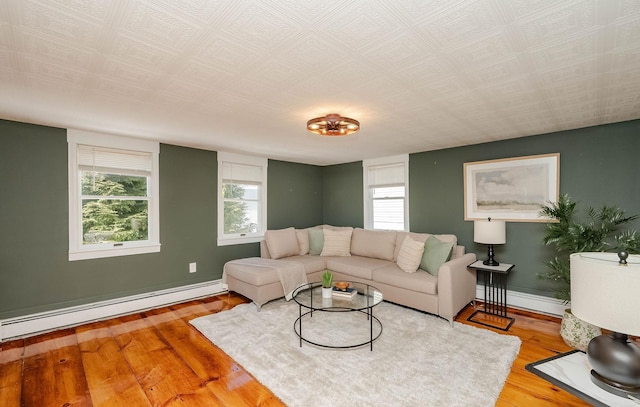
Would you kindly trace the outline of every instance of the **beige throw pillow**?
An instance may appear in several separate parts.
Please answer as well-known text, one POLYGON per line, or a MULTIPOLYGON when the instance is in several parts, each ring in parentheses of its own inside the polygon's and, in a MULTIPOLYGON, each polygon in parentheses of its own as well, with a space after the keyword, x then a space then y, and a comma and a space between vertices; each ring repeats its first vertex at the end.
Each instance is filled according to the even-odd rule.
POLYGON ((320 256, 350 256, 350 250, 352 230, 353 229, 336 231, 335 230, 325 229, 324 231, 324 245, 320 256))
POLYGON ((298 240, 296 236, 295 228, 291 227, 286 229, 274 230, 267 230, 265 233, 265 240, 272 259, 277 259, 291 256, 298 255, 300 251, 298 240))
POLYGON ((304 229, 302 230, 296 230, 296 236, 298 241, 299 249, 299 254, 301 255, 305 255, 309 253, 309 235, 308 230, 304 229))
POLYGON ((413 240, 410 236, 406 236, 402 244, 397 260, 397 265, 404 271, 408 273, 412 273, 416 272, 420 264, 425 246, 423 242, 413 240))

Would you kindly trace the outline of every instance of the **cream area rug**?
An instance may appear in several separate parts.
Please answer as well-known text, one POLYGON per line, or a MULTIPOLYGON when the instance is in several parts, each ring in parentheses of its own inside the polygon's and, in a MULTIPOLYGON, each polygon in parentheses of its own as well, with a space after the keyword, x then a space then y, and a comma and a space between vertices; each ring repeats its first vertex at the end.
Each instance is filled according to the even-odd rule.
MULTIPOLYGON (((382 333, 373 345, 373 352, 368 346, 345 350, 324 349, 303 342, 302 347, 294 331, 294 322, 298 316, 298 304, 279 300, 265 304, 259 313, 253 304, 241 304, 230 310, 195 319, 190 322, 211 341, 230 356, 289 406, 314 407, 361 406, 494 406, 522 342, 519 338, 457 323, 452 329, 448 322, 432 315, 384 302, 373 309, 383 326, 382 333)), ((314 341, 339 345, 361 342, 369 336, 369 325, 365 315, 358 312, 329 313, 315 311, 312 318, 303 320, 303 333, 314 341)))

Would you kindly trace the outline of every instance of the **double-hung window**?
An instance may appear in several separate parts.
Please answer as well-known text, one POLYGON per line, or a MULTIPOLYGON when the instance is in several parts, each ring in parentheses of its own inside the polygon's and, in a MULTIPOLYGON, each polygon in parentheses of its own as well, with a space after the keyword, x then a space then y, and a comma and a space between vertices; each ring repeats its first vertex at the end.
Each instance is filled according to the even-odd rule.
POLYGON ((408 154, 390 157, 363 161, 364 203, 365 227, 369 229, 396 230, 409 230, 408 169, 408 154))
POLYGON ((69 163, 69 260, 77 260, 156 252, 160 251, 159 233, 158 170, 159 143, 143 140, 85 132, 69 129, 68 133, 69 163))
POLYGON ((267 206, 267 170, 268 162, 266 158, 247 156, 222 152, 218 152, 218 245, 228 245, 262 241, 266 228, 267 206))

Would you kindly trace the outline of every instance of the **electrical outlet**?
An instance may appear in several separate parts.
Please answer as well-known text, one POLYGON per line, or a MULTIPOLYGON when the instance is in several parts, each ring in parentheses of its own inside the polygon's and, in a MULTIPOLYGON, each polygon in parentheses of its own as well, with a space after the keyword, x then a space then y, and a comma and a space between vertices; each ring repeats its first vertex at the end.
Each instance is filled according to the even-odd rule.
POLYGON ((193 262, 189 264, 189 273, 195 273, 197 269, 196 268, 196 264, 197 263, 193 262))

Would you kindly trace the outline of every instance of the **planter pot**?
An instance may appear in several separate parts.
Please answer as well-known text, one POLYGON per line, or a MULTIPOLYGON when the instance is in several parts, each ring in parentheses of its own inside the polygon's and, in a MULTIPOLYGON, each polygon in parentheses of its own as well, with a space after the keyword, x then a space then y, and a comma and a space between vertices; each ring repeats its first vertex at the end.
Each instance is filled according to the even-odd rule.
POLYGON ((332 298, 332 289, 331 287, 325 288, 327 287, 322 287, 322 298, 328 299, 326 298, 332 298))
POLYGON ((566 309, 563 315, 560 331, 561 336, 566 344, 581 351, 585 352, 589 343, 593 338, 602 334, 601 329, 598 327, 582 320, 573 315, 570 309, 566 309))

